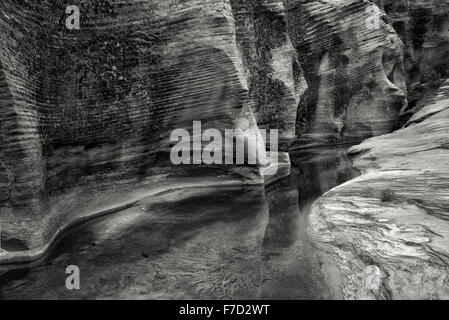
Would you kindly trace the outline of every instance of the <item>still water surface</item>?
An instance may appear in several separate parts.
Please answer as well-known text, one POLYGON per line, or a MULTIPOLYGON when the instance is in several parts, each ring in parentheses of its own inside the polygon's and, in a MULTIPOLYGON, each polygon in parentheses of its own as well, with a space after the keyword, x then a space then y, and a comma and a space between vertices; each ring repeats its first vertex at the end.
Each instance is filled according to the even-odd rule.
POLYGON ((292 153, 292 176, 266 188, 197 188, 178 190, 143 200, 136 207, 104 217, 92 220, 73 229, 62 237, 47 258, 31 267, 24 267, 4 272, 0 275, 1 299, 320 299, 327 298, 329 293, 320 273, 320 266, 314 247, 306 233, 307 210, 312 202, 326 191, 355 177, 357 173, 344 153, 347 147, 328 147, 292 153), (65 286, 66 275, 65 270, 68 265, 77 265, 81 273, 81 289, 77 291, 68 291, 65 286))

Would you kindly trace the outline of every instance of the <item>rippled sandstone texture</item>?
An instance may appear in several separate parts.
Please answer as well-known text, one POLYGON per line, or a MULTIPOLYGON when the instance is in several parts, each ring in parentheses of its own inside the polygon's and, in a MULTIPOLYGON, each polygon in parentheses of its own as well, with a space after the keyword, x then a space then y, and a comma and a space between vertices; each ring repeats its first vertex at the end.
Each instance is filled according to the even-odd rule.
POLYGON ((329 284, 335 288, 335 297, 350 299, 449 299, 448 279, 449 251, 449 81, 446 81, 433 97, 426 101, 426 105, 410 119, 404 128, 391 134, 368 140, 349 150, 355 160, 355 166, 364 173, 359 177, 327 193, 314 204, 310 218, 310 230, 322 254, 323 268, 329 284))
POLYGON ((402 1, 386 0, 364 1, 348 1, 330 0, 320 1, 298 0, 286 0, 287 18, 292 42, 298 53, 301 65, 304 70, 309 89, 304 94, 299 105, 296 130, 304 142, 342 140, 351 140, 384 134, 400 127, 416 112, 425 105, 426 98, 430 97, 447 76, 449 56, 449 32, 448 21, 449 3, 445 1, 424 1, 420 0, 402 1))
POLYGON ((3 0, 0 5, 0 213, 2 228, 2 248, 11 251, 30 249, 23 258, 38 255, 58 232, 75 220, 129 204, 152 192, 169 187, 179 177, 178 185, 207 185, 202 176, 210 176, 213 183, 262 183, 257 168, 172 168, 168 154, 170 148, 169 135, 174 128, 190 128, 193 120, 202 121, 203 128, 257 128, 257 121, 264 127, 279 128, 283 137, 292 137, 298 100, 305 84, 287 33, 282 3, 273 1, 178 1, 71 1, 3 0), (81 30, 65 29, 65 12, 67 4, 77 4, 81 9, 81 30), (192 181, 182 177, 198 177, 192 181))
POLYGON ((407 1, 379 0, 375 2, 387 13, 388 21, 393 27, 405 45, 404 56, 404 65, 407 77, 408 105, 402 112, 400 121, 401 125, 405 122, 416 112, 425 105, 426 98, 434 92, 448 76, 449 58, 449 2, 445 0, 411 0, 407 1))
POLYGON ((12 251, 30 249, 29 255, 39 254, 58 231, 79 218, 130 204, 154 191, 170 187, 173 180, 182 185, 205 185, 204 175, 212 177, 213 183, 261 182, 257 168, 172 168, 168 158, 171 129, 191 126, 192 121, 201 119, 204 128, 279 128, 282 138, 288 140, 299 134, 303 143, 358 139, 391 132, 396 126, 402 109, 402 120, 417 111, 444 75, 447 53, 445 7, 438 2, 408 1, 405 11, 391 1, 375 1, 388 14, 384 18, 369 1, 245 0, 127 1, 117 2, 80 0, 77 4, 82 8, 81 30, 69 31, 64 27, 65 7, 73 1, 3 0, 0 5, 0 200, 3 248, 12 251), (399 21, 406 19, 412 28, 403 33, 399 21), (408 108, 405 97, 407 90, 413 94, 408 108))
MULTIPOLYGON (((392 134, 370 139, 349 151, 355 158, 355 167, 362 171, 362 176, 327 193, 314 204, 310 218, 310 232, 322 254, 323 270, 329 286, 335 289, 334 297, 349 299, 448 299, 449 289, 447 285, 448 247, 448 185, 447 180, 449 171, 448 152, 449 114, 448 57, 449 50, 448 23, 449 3, 445 1, 384 1, 374 1, 385 14, 382 19, 393 27, 404 45, 404 62, 391 63, 384 69, 388 79, 406 94, 407 100, 399 114, 395 108, 397 125, 404 128, 392 134)), ((317 91, 349 92, 349 89, 340 89, 332 83, 317 91)), ((381 63, 396 61, 391 54, 385 54, 387 45, 381 63)), ((333 1, 329 8, 329 15, 336 15, 334 8, 338 1, 333 1)), ((325 3, 307 4, 312 12, 325 3)), ((357 73, 363 84, 365 75, 373 75, 369 72, 357 73)), ((315 25, 327 25, 316 16, 315 25)), ((326 43, 336 43, 333 34, 326 43)), ((315 110, 310 119, 320 119, 315 110)), ((310 127, 306 133, 316 134, 310 127)), ((344 65, 339 61, 336 66, 344 65)), ((307 94, 303 102, 307 103, 307 94)))
POLYGON ((401 110, 406 104, 406 78, 403 63, 403 44, 394 30, 383 18, 380 9, 369 1, 344 1, 326 0, 322 1, 286 0, 289 30, 293 44, 297 51, 309 87, 303 96, 298 109, 297 124, 297 132, 303 142, 326 142, 338 140, 356 140, 391 132, 396 128, 397 120, 401 110))

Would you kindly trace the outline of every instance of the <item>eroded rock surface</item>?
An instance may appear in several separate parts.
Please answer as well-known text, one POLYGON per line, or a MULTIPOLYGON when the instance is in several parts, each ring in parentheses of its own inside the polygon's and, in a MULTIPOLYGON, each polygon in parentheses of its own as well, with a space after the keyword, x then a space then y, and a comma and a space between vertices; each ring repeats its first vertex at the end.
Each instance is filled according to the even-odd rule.
MULTIPOLYGON (((245 1, 243 5, 236 1, 195 0, 181 1, 76 1, 81 10, 81 30, 69 30, 65 27, 66 7, 74 1, 5 0, 0 5, 0 200, 3 248, 12 251, 30 249, 31 255, 41 252, 56 234, 72 222, 99 212, 129 204, 145 195, 170 186, 170 178, 198 177, 192 185, 209 184, 200 178, 205 175, 217 183, 262 183, 256 168, 223 167, 215 168, 173 168, 169 156, 171 131, 176 128, 191 129, 193 121, 202 121, 202 129, 258 128, 258 122, 273 129, 280 128, 285 137, 291 136, 302 84, 300 68, 293 69, 297 65, 295 53, 288 39, 281 1, 245 1)), ((267 164, 261 158, 259 165, 267 164)))
POLYGON ((328 283, 335 287, 335 296, 348 299, 449 299, 448 273, 449 259, 449 117, 449 83, 445 82, 429 103, 408 122, 404 128, 391 134, 371 139, 349 150, 355 158, 355 166, 363 172, 361 176, 327 193, 314 204, 310 218, 310 231, 322 253, 324 264, 323 270, 327 275, 328 283))
POLYGON ((427 1, 417 0, 403 1, 385 0, 375 1, 388 16, 388 21, 393 27, 405 45, 404 58, 404 64, 407 77, 408 105, 401 114, 401 124, 408 120, 415 112, 426 105, 426 98, 437 89, 448 75, 449 65, 449 2, 434 0, 427 1))
POLYGON ((298 109, 297 132, 302 138, 302 142, 315 141, 355 140, 388 133, 395 129, 399 113, 406 104, 406 78, 403 63, 403 44, 392 27, 383 20, 381 10, 370 1, 320 1, 288 0, 287 5, 290 36, 300 58, 301 64, 309 87, 303 96, 298 109))
POLYGON ((295 128, 297 108, 301 97, 307 87, 298 58, 287 31, 287 16, 283 1, 231 0, 236 26, 236 37, 242 56, 244 71, 248 76, 249 102, 255 113, 258 124, 261 128, 279 128, 282 138, 289 139, 295 138, 295 128))
MULTIPOLYGON (((447 1, 399 1, 335 0, 225 0, 103 1, 79 0, 82 11, 81 30, 71 31, 64 28, 65 10, 70 1, 2 0, 0 8, 0 213, 2 232, 2 258, 11 253, 22 252, 21 258, 28 259, 42 254, 58 233, 74 222, 119 208, 127 208, 143 197, 170 188, 174 182, 179 187, 225 184, 262 183, 259 169, 252 167, 173 167, 169 161, 170 133, 175 128, 190 128, 193 121, 202 121, 203 128, 280 129, 282 139, 289 140, 300 134, 300 143, 325 143, 366 138, 392 132, 401 121, 409 121, 405 128, 391 135, 368 141, 353 150, 359 157, 356 164, 365 173, 359 178, 330 192, 315 204, 311 219, 313 231, 327 256, 324 268, 330 282, 342 286, 335 294, 346 298, 446 298, 447 238, 446 232, 447 184, 447 89, 443 86, 437 95, 432 94, 447 75, 448 47, 447 1)), ((267 163, 264 159, 258 159, 259 166, 267 163)))
POLYGON ((393 1, 385 0, 363 1, 326 1, 286 0, 286 6, 290 37, 298 55, 308 87, 299 104, 296 129, 302 143, 319 141, 323 142, 335 140, 352 140, 388 133, 400 127, 416 112, 425 105, 428 97, 432 96, 447 76, 448 72, 449 50, 448 23, 449 3, 445 1, 393 1))

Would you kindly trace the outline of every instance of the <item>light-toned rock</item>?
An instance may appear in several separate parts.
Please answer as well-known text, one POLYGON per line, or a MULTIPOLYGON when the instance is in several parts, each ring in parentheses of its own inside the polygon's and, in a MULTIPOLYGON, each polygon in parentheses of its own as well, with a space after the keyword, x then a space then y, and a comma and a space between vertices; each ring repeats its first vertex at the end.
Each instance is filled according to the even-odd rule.
POLYGON ((286 0, 288 26, 293 44, 298 53, 308 87, 300 102, 297 119, 297 132, 303 143, 319 141, 323 142, 361 139, 388 133, 395 129, 398 115, 406 103, 406 80, 403 62, 403 44, 392 27, 385 20, 379 8, 369 1, 336 1, 326 0, 322 1, 286 0))
POLYGON ((326 272, 335 290, 335 297, 350 299, 449 299, 448 273, 449 261, 449 107, 447 90, 441 89, 434 102, 422 109, 403 129, 388 135, 370 139, 350 149, 349 153, 355 158, 354 166, 362 171, 361 176, 327 193, 314 204, 311 212, 309 230, 322 254, 326 272))

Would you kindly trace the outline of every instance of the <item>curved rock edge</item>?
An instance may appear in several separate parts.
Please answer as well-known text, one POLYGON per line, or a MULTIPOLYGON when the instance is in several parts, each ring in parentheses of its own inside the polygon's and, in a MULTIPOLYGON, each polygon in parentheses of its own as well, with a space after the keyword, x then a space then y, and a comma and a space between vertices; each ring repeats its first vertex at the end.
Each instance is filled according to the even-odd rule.
POLYGON ((354 167, 362 171, 362 175, 328 192, 312 205, 309 219, 308 231, 318 249, 323 264, 322 271, 336 299, 449 299, 449 293, 449 249, 449 192, 449 106, 449 89, 447 81, 421 111, 419 117, 412 118, 404 128, 391 134, 369 139, 348 151, 354 158, 354 167))
POLYGON ((53 234, 50 240, 45 242, 43 245, 28 250, 11 252, 5 251, 0 251, 0 266, 30 263, 36 262, 46 257, 57 242, 63 235, 75 227, 81 224, 97 218, 105 216, 137 206, 147 198, 156 197, 162 193, 173 192, 183 189, 189 188, 210 187, 245 187, 254 188, 267 186, 287 177, 290 176, 291 168, 290 159, 288 153, 279 153, 278 164, 271 164, 263 168, 245 168, 252 177, 231 178, 226 176, 214 177, 209 177, 167 178, 166 175, 162 176, 153 176, 145 182, 146 187, 151 187, 144 192, 136 192, 134 196, 128 201, 124 201, 116 203, 110 206, 91 210, 70 219, 61 225, 53 234), (273 165, 278 167, 277 172, 273 175, 273 165), (254 170, 258 175, 258 179, 254 179, 254 170), (160 179, 167 179, 163 184, 160 179), (153 184, 159 184, 156 186, 150 186, 153 184))

